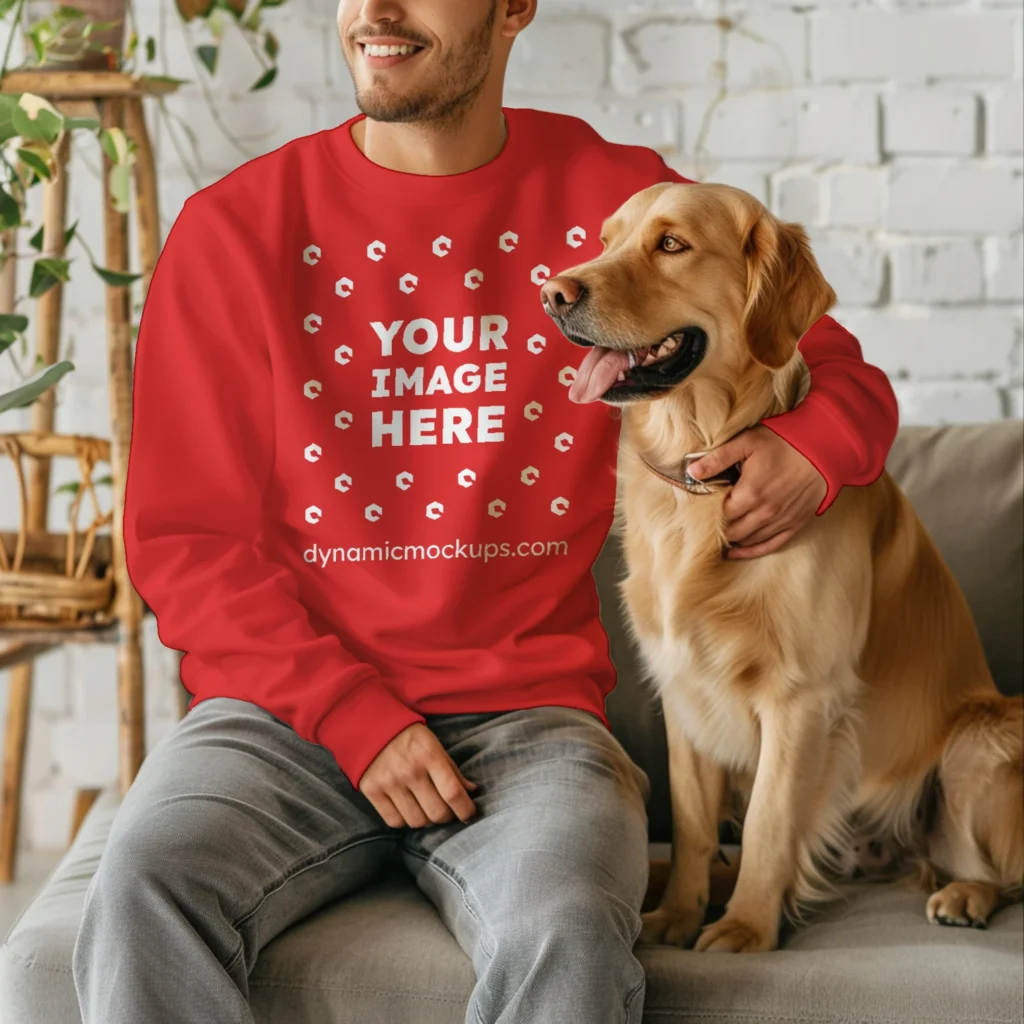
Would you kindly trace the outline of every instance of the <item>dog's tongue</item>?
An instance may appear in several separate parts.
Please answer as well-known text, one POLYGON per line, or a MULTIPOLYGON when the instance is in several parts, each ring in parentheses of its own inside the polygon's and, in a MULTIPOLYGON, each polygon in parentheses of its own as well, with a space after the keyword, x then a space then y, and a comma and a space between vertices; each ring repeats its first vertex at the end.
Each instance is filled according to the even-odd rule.
POLYGON ((588 403, 598 400, 604 392, 614 384, 620 373, 629 370, 629 358, 628 353, 594 345, 589 351, 578 369, 568 395, 572 401, 581 404, 588 403))

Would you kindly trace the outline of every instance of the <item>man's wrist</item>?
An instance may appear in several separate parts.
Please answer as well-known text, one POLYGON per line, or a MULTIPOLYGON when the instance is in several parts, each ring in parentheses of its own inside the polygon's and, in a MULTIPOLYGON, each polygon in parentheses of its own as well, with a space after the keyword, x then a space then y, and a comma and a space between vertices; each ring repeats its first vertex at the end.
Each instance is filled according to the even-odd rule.
POLYGON ((853 436, 839 418, 828 416, 826 408, 819 403, 816 407, 808 407, 806 401, 791 411, 763 420, 762 424, 797 450, 813 465, 825 481, 826 492, 815 514, 820 516, 831 506, 843 486, 856 477, 857 471, 863 460, 863 440, 853 436))
POLYGON ((424 716, 409 708, 395 697, 378 676, 360 683, 335 704, 322 720, 317 730, 317 742, 329 750, 354 788, 358 789, 360 780, 370 764, 391 740, 410 725, 425 722, 424 716))

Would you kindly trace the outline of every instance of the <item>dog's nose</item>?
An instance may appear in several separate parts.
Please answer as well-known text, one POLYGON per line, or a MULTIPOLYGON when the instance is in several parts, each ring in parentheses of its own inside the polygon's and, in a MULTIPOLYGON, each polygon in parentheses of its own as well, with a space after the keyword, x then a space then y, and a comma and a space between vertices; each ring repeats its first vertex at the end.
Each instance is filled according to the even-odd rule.
POLYGON ((583 286, 578 282, 570 277, 561 276, 553 278, 547 281, 541 289, 542 304, 547 312, 553 316, 560 316, 568 313, 579 300, 583 293, 583 286))

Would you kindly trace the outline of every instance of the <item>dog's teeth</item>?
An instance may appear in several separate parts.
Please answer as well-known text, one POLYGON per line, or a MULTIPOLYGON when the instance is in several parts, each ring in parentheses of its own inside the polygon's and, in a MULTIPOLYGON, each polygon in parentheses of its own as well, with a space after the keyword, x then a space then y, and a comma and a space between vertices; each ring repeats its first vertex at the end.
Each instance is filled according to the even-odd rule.
POLYGON ((625 380, 625 373, 622 371, 620 371, 617 378, 617 382, 620 382, 625 380))
MULTIPOLYGON (((629 366, 630 369, 634 368, 636 364, 636 360, 635 353, 631 350, 628 354, 629 366)), ((619 379, 624 379, 624 374, 620 373, 619 379)))

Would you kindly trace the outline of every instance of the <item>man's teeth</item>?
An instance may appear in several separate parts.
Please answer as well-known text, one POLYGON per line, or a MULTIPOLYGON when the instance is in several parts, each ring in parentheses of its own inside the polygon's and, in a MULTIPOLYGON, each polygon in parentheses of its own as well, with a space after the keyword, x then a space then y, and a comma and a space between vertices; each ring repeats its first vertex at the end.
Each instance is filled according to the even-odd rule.
POLYGON ((383 57, 408 54, 415 52, 419 47, 411 45, 392 45, 388 46, 373 44, 364 44, 364 48, 367 55, 375 57, 383 57))

